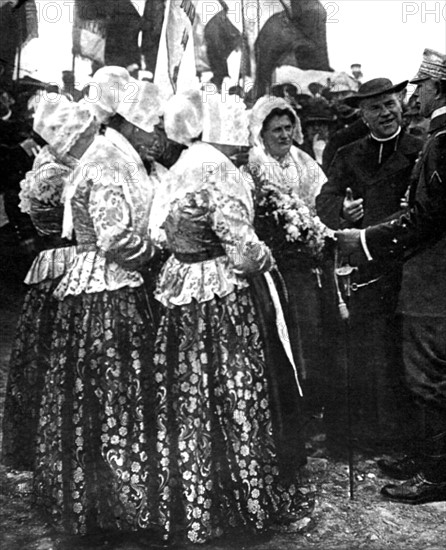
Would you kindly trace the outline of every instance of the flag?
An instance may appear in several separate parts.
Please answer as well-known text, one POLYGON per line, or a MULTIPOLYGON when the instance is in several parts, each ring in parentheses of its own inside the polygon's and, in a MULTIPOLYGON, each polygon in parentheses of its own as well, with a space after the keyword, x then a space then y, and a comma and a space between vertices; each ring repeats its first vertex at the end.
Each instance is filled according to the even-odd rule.
POLYGON ((198 83, 196 72, 195 54, 193 34, 193 27, 195 20, 197 6, 202 0, 167 0, 163 25, 157 59, 154 81, 167 96, 186 89, 197 87, 198 83))
MULTIPOLYGON (((238 84, 239 79, 250 76, 256 81, 256 90, 259 95, 265 94, 275 68, 284 64, 293 65, 306 70, 311 69, 325 71, 331 71, 328 60, 326 36, 326 14, 320 0, 166 0, 164 18, 157 56, 155 80, 161 87, 167 87, 171 94, 191 83, 195 76, 209 70, 213 73, 213 81, 219 90, 224 79, 230 76, 230 85, 238 84)), ((146 3, 146 10, 153 10, 153 1, 146 3)), ((158 10, 158 21, 162 17, 158 10)))
POLYGON ((125 67, 135 64, 141 69, 141 52, 139 42, 139 36, 142 26, 142 18, 137 10, 131 0, 110 0, 105 2, 108 6, 106 30, 105 59, 105 65, 116 65, 125 67))
POLYGON ((86 9, 88 6, 78 0, 75 4, 73 27, 73 46, 72 50, 73 54, 89 59, 95 62, 99 65, 105 65, 106 20, 100 12, 95 11, 96 18, 91 17, 94 11, 86 9))
POLYGON ((197 74, 201 74, 204 72, 211 71, 209 59, 207 51, 207 44, 205 34, 205 29, 206 25, 204 19, 203 7, 204 5, 202 1, 199 5, 200 9, 196 11, 193 26, 194 51, 197 74))
POLYGON ((21 33, 21 44, 22 48, 31 40, 34 38, 38 38, 38 20, 37 9, 36 5, 35 0, 25 0, 24 7, 24 27, 21 33))
POLYGON ((156 63, 163 25, 165 10, 165 0, 146 0, 143 16, 142 25, 142 35, 141 52, 145 62, 146 70, 150 71, 153 75, 155 73, 156 63))
POLYGON ((15 0, 1 0, 0 7, 0 79, 7 86, 11 83, 14 71, 15 57, 19 48, 23 48, 31 39, 38 37, 38 24, 37 11, 35 0, 22 0, 20 3, 15 0))
POLYGON ((141 65, 141 53, 139 45, 139 36, 142 25, 142 19, 131 0, 76 0, 73 30, 73 54, 90 59, 100 66, 105 65, 115 65, 127 67, 133 64, 141 65))

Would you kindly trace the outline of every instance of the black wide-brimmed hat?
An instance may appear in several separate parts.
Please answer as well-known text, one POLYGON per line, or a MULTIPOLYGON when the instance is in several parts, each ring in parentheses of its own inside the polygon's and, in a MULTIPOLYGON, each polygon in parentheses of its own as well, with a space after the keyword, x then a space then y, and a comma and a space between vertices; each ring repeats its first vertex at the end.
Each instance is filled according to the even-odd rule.
POLYGON ((358 92, 354 95, 345 99, 343 102, 352 107, 358 107, 360 102, 364 99, 372 98, 384 94, 397 93, 405 89, 408 83, 408 80, 402 82, 398 84, 394 85, 391 80, 384 78, 376 78, 366 82, 360 86, 358 92))

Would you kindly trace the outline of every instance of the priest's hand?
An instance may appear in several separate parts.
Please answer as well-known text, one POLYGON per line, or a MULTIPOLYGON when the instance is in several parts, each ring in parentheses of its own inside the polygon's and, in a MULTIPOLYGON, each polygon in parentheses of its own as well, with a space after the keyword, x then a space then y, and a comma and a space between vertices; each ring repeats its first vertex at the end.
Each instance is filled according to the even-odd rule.
POLYGON ((359 221, 364 215, 363 199, 361 198, 355 200, 353 197, 353 193, 351 188, 347 188, 343 203, 342 213, 342 217, 347 221, 351 223, 355 223, 359 221))

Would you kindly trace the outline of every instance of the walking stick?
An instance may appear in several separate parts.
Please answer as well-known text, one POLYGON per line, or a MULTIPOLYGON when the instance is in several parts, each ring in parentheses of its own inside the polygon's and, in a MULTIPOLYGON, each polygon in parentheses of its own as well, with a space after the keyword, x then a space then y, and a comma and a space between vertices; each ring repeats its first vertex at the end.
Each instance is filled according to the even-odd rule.
POLYGON ((337 296, 339 313, 343 324, 344 340, 343 360, 346 385, 347 432, 348 467, 349 471, 349 489, 350 499, 354 500, 354 465, 353 456, 352 433, 351 381, 351 367, 350 363, 351 355, 351 343, 349 311, 340 287, 339 280, 341 280, 347 300, 350 295, 351 288, 350 283, 350 277, 355 268, 347 264, 342 266, 338 262, 338 249, 335 249, 334 272, 335 285, 337 296))

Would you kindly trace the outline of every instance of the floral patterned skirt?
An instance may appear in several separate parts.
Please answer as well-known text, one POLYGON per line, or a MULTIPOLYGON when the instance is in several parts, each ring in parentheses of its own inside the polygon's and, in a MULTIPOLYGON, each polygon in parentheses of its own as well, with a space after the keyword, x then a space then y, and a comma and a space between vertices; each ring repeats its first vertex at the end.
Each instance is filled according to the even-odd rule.
POLYGON ((194 542, 202 542, 236 529, 259 531, 293 513, 298 499, 298 491, 294 485, 282 486, 273 434, 272 419, 262 343, 249 289, 240 289, 224 297, 202 303, 194 302, 165 311, 158 333, 155 354, 155 376, 157 391, 157 460, 159 481, 158 522, 165 539, 182 538, 194 542))
POLYGON ((2 460, 5 465, 20 470, 34 470, 35 444, 38 416, 45 374, 48 367, 51 330, 57 309, 58 303, 51 295, 59 280, 54 281, 46 281, 30 286, 26 293, 18 323, 10 361, 3 422, 3 441, 2 460))
POLYGON ((143 287, 66 297, 58 306, 51 338, 50 362, 45 377, 37 434, 36 469, 34 483, 37 503, 51 515, 55 525, 73 534, 96 533, 105 530, 136 530, 146 528, 150 522, 150 502, 147 496, 151 482, 150 460, 154 453, 150 446, 154 441, 153 403, 152 360, 154 329, 150 318, 147 297, 143 287))

